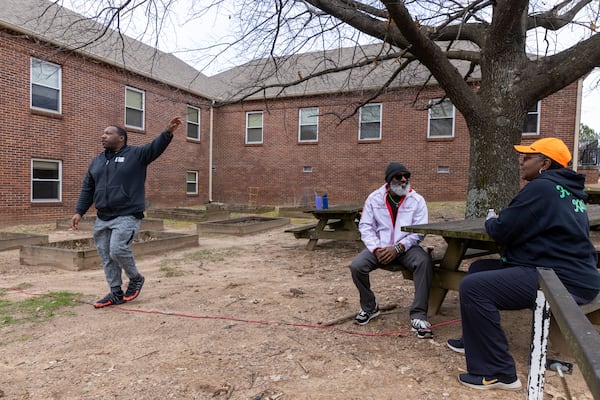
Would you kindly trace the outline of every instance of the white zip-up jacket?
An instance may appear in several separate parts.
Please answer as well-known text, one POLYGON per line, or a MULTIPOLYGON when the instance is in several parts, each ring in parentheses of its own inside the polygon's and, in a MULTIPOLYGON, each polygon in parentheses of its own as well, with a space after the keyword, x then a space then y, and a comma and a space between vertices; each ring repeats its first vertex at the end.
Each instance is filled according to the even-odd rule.
POLYGON ((361 239, 369 251, 374 252, 375 249, 391 246, 400 242, 407 250, 421 242, 425 236, 421 234, 405 232, 400 229, 404 226, 428 223, 428 210, 425 200, 422 196, 411 189, 398 207, 396 221, 394 225, 391 213, 392 212, 386 201, 388 184, 385 184, 370 194, 366 200, 362 212, 359 227, 361 239))

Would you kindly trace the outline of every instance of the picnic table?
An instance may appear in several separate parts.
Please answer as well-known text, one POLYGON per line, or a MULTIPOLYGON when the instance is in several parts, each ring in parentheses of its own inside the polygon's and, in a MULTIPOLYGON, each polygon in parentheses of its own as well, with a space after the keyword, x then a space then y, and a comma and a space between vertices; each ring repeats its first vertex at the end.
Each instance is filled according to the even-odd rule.
POLYGON ((308 209, 303 212, 312 214, 317 220, 317 222, 288 229, 285 232, 293 233, 296 238, 309 238, 306 248, 313 251, 319 239, 349 240, 360 241, 360 232, 358 229, 358 223, 362 209, 362 205, 341 205, 323 209, 308 209))
POLYGON ((431 235, 438 235, 443 237, 447 244, 443 257, 439 259, 434 259, 434 273, 429 300, 429 311, 434 314, 438 313, 445 298, 448 290, 458 290, 459 283, 467 272, 458 270, 463 260, 470 258, 492 254, 500 252, 498 246, 495 242, 487 233, 484 226, 484 218, 459 220, 408 226, 402 227, 403 231, 431 235))
POLYGON ((588 185, 585 187, 585 191, 588 195, 588 198, 586 202, 589 204, 600 204, 600 185, 596 184, 597 185, 588 185))
MULTIPOLYGON (((459 270, 462 261, 466 259, 499 253, 499 247, 487 233, 484 226, 485 218, 476 218, 478 219, 459 220, 440 222, 402 227, 404 231, 430 235, 438 235, 443 237, 447 244, 443 257, 439 259, 434 259, 434 275, 429 297, 429 310, 434 314, 438 313, 449 290, 458 290, 460 282, 467 272, 459 270)), ((589 224, 591 230, 600 230, 600 206, 590 205, 588 209, 589 224)))

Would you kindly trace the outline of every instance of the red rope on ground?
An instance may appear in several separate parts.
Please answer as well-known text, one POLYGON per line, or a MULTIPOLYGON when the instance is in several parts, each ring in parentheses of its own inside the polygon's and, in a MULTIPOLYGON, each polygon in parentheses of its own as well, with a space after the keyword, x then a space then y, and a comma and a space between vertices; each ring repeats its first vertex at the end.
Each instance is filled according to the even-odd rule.
MULTIPOLYGON (((366 333, 343 329, 328 325, 320 325, 304 323, 295 323, 280 321, 259 320, 245 319, 234 317, 217 315, 217 316, 196 315, 184 313, 155 310, 146 310, 129 308, 119 305, 114 305, 106 308, 121 310, 120 311, 140 313, 181 317, 195 319, 203 319, 224 320, 236 322, 240 322, 253 324, 297 327, 315 329, 326 330, 358 336, 369 337, 400 336, 414 333, 410 329, 405 329, 380 333, 366 333)), ((461 321, 461 318, 451 320, 434 324, 430 327, 433 329, 438 327, 450 325, 461 321)), ((40 296, 44 294, 31 293, 19 288, 9 288, 8 290, 22 293, 26 295, 35 296, 40 296)), ((90 304, 92 303, 77 299, 77 301, 83 304, 90 304)))

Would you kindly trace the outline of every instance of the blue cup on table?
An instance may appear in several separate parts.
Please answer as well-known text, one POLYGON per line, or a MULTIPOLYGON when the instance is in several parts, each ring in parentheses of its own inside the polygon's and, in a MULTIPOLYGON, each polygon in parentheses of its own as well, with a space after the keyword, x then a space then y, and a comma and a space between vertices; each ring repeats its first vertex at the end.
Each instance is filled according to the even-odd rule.
POLYGON ((324 207, 323 201, 323 197, 321 196, 315 195, 315 208, 318 210, 322 210, 324 207))

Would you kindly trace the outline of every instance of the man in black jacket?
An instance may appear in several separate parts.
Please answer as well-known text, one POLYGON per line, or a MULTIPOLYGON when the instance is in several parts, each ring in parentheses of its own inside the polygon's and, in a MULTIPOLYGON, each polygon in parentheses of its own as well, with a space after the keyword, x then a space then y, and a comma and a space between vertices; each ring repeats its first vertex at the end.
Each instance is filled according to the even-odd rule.
POLYGON ((181 124, 181 117, 175 117, 170 122, 166 129, 151 142, 140 146, 127 146, 127 130, 113 125, 106 127, 101 139, 104 151, 95 157, 90 164, 84 180, 76 207, 76 211, 71 220, 71 229, 76 230, 81 219, 93 203, 97 211, 97 216, 93 231, 94 239, 110 291, 105 297, 94 303, 94 307, 99 308, 122 303, 133 300, 138 296, 144 283, 144 277, 138 272, 131 248, 131 243, 139 228, 145 208, 145 185, 147 166, 164 152, 172 140, 173 133, 181 124), (126 292, 122 292, 122 270, 128 276, 129 282, 126 292))

